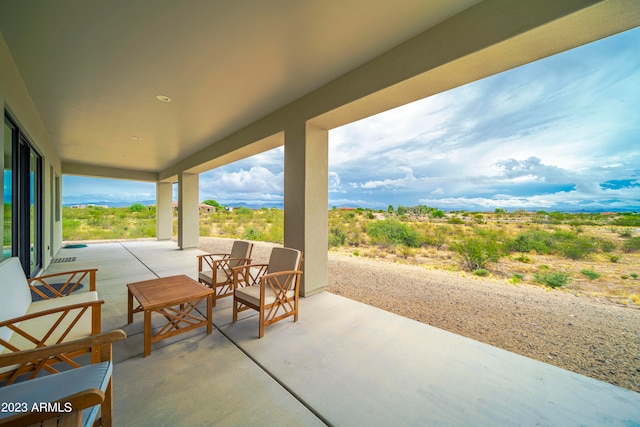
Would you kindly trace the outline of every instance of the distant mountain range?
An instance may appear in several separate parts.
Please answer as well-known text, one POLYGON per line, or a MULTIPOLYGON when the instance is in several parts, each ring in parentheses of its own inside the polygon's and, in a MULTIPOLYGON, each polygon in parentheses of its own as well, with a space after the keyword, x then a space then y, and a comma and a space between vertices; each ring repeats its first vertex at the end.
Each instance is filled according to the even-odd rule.
MULTIPOLYGON (((96 201, 72 203, 64 203, 63 206, 67 207, 81 205, 94 205, 98 206, 121 207, 128 207, 134 204, 139 203, 146 206, 155 205, 156 201, 154 200, 143 200, 141 201, 124 202, 102 201, 96 201)), ((234 207, 232 208, 244 207, 252 209, 271 208, 284 209, 284 203, 272 203, 250 204, 242 202, 238 203, 220 204, 224 206, 234 207)))
MULTIPOLYGON (((62 205, 68 207, 78 205, 91 205, 115 207, 128 207, 136 203, 140 203, 146 206, 151 205, 155 205, 156 200, 141 200, 143 201, 125 202, 101 201, 77 203, 66 203, 62 205)), ((243 202, 225 204, 221 203, 222 206, 227 206, 235 208, 242 207, 253 209, 269 208, 284 209, 284 202, 272 203, 250 204, 243 202)), ((583 209, 567 210, 562 211, 566 213, 592 213, 616 211, 617 212, 638 212, 639 210, 635 208, 619 208, 614 210, 612 209, 587 210, 583 209)), ((472 209, 462 207, 458 209, 442 209, 445 211, 482 211, 479 209, 472 209)), ((550 211, 554 209, 544 208, 537 209, 533 208, 528 208, 527 211, 534 212, 541 210, 550 211)), ((349 205, 335 205, 338 208, 357 208, 357 206, 349 205)), ((486 209, 485 212, 494 212, 490 209, 486 209)), ((513 211, 516 209, 507 209, 507 211, 513 211)), ((331 209, 334 205, 327 207, 331 209)), ((408 208, 409 206, 404 206, 408 208)))

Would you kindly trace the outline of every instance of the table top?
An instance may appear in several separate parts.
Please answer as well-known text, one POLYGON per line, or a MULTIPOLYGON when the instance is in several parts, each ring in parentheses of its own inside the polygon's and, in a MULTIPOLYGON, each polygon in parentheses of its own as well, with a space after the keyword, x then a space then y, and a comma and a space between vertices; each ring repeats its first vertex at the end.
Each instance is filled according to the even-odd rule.
POLYGON ((138 301, 144 310, 167 307, 176 305, 209 295, 214 293, 213 289, 207 287, 185 275, 178 275, 127 284, 129 291, 138 301))

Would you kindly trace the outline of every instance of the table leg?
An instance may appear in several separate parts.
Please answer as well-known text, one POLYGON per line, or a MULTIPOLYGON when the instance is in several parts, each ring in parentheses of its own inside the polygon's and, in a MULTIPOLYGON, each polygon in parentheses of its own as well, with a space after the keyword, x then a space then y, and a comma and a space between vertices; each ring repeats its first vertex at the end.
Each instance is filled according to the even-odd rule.
POLYGON ((211 334, 212 332, 212 312, 213 304, 215 300, 213 294, 209 294, 207 298, 207 311, 206 315, 207 319, 207 334, 211 334))
POLYGON ((128 312, 127 314, 128 316, 127 321, 130 325, 133 321, 133 296, 129 288, 128 289, 128 312))
POLYGON ((144 357, 149 356, 151 352, 151 311, 145 309, 144 314, 144 357))

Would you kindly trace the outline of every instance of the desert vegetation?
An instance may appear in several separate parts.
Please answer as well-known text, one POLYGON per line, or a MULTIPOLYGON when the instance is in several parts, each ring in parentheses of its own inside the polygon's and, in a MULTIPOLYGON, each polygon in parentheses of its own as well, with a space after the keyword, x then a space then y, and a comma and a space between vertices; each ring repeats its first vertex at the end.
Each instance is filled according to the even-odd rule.
MULTIPOLYGON (((328 213, 328 250, 351 256, 366 257, 388 261, 415 264, 431 269, 441 269, 501 280, 514 286, 527 283, 610 299, 628 305, 640 305, 640 213, 579 213, 507 211, 498 208, 493 212, 448 212, 424 206, 413 207, 389 206, 387 210, 376 211, 365 209, 331 209, 328 213)), ((84 209, 64 208, 63 237, 65 241, 155 237, 155 208, 136 205, 127 208, 110 208, 88 207, 84 209)), ((265 208, 257 210, 245 208, 225 209, 214 201, 204 201, 218 209, 214 212, 200 214, 200 236, 225 237, 283 243, 283 210, 265 208)))

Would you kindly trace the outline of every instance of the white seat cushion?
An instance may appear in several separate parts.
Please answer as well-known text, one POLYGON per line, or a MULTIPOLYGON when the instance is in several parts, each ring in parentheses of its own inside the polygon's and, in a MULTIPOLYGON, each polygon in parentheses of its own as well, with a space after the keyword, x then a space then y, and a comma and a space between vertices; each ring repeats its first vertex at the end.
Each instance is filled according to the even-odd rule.
MULTIPOLYGON (((87 302, 98 301, 98 295, 96 291, 73 294, 69 296, 40 301, 32 303, 27 313, 28 314, 36 313, 55 308, 87 302)), ((37 338, 43 337, 59 317, 59 313, 56 313, 21 322, 20 328, 37 338)), ((89 309, 83 315, 64 340, 65 342, 89 336, 91 335, 91 309, 89 309)), ((70 312, 60 324, 56 330, 45 343, 50 345, 56 342, 60 337, 64 331, 71 323, 75 319, 75 315, 81 309, 77 309, 70 312)), ((14 333, 9 342, 22 350, 34 348, 35 344, 28 340, 18 334, 14 333)), ((10 352, 6 348, 2 352, 10 352)))
MULTIPOLYGON (((255 285, 237 289, 236 294, 239 298, 257 306, 261 305, 260 304, 260 286, 255 285)), ((276 294, 268 285, 265 289, 265 305, 270 305, 274 303, 276 299, 276 294)), ((286 293, 287 298, 293 298, 295 294, 295 290, 291 290, 286 293)))
MULTIPOLYGON (((232 271, 228 269, 220 269, 216 275, 217 284, 223 284, 227 282, 227 278, 230 277, 232 278, 232 271)), ((198 274, 199 279, 211 285, 213 284, 213 274, 212 269, 208 271, 203 271, 198 274)))

